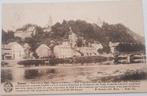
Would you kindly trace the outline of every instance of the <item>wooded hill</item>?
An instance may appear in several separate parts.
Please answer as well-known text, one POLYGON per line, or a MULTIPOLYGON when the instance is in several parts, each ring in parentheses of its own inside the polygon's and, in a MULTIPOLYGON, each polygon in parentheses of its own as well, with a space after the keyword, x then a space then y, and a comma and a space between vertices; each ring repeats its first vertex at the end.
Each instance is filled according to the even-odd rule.
POLYGON ((50 41, 54 41, 56 43, 54 44, 59 44, 65 40, 67 40, 69 35, 69 28, 70 26, 73 31, 73 32, 77 34, 78 38, 78 42, 77 42, 80 48, 80 42, 81 38, 85 38, 83 39, 87 41, 85 42, 98 42, 102 44, 104 48, 103 51, 109 53, 110 51, 110 49, 108 45, 110 41, 113 42, 128 43, 132 43, 137 45, 133 48, 137 48, 137 50, 141 50, 145 51, 144 38, 137 34, 133 32, 128 28, 122 24, 109 24, 105 22, 103 22, 103 24, 101 27, 96 24, 93 23, 89 23, 83 20, 68 20, 70 21, 63 20, 62 24, 58 22, 51 27, 51 31, 47 32, 43 32, 44 28, 41 27, 37 25, 31 24, 24 25, 22 28, 18 28, 17 30, 21 30, 25 32, 29 26, 35 26, 36 32, 36 34, 31 37, 30 37, 23 39, 19 37, 16 37, 14 36, 14 32, 10 31, 6 32, 3 30, 2 31, 2 43, 5 44, 14 41, 21 43, 21 44, 25 43, 29 43, 32 48, 32 50, 35 50, 39 45, 43 43, 45 44, 50 45, 50 41), (141 47, 138 47, 139 46, 141 47))

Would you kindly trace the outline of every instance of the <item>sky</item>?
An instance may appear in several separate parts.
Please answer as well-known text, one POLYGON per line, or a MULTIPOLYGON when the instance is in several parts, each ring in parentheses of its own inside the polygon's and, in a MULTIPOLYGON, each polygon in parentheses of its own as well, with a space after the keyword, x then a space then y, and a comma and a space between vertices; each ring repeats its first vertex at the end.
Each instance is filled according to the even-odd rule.
POLYGON ((57 22, 61 22, 64 20, 78 20, 76 19, 84 20, 91 23, 98 23, 99 20, 104 21, 109 23, 112 24, 122 23, 136 33, 142 36, 144 36, 143 15, 142 4, 141 0, 112 0, 110 1, 100 1, 74 2, 69 3, 71 2, 62 3, 64 2, 58 3, 6 3, 2 5, 2 26, 4 30, 16 30, 16 29, 21 27, 26 24, 36 24, 43 27, 47 25, 50 17, 52 18, 52 23, 54 24, 57 22))

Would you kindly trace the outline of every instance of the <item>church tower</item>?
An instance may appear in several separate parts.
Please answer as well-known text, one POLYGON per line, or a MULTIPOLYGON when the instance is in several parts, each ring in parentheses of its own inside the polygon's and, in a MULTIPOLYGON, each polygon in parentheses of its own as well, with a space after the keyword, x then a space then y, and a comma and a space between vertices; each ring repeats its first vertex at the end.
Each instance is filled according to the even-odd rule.
POLYGON ((75 48, 77 40, 78 39, 76 35, 73 31, 71 27, 69 27, 70 32, 69 30, 69 36, 68 41, 69 39, 69 43, 73 49, 74 48, 75 48))
POLYGON ((53 17, 49 16, 49 19, 47 24, 45 28, 44 27, 44 32, 50 32, 51 31, 52 23, 52 18, 53 17))
POLYGON ((103 22, 99 17, 97 20, 97 24, 100 28, 101 27, 103 26, 103 22))

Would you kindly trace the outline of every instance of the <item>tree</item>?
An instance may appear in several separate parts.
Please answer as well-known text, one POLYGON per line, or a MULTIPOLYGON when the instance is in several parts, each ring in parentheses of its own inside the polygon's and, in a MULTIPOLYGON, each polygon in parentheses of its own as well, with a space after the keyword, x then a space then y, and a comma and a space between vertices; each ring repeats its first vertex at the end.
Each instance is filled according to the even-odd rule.
POLYGON ((14 32, 10 30, 8 31, 7 32, 2 29, 2 43, 4 44, 15 41, 14 32))
POLYGON ((7 42, 7 32, 2 29, 2 44, 8 43, 7 42))
POLYGON ((24 42, 29 44, 30 46, 32 51, 35 52, 35 49, 38 47, 39 43, 38 45, 39 42, 32 38, 28 37, 26 38, 25 38, 24 42))
POLYGON ((28 58, 30 57, 31 49, 30 45, 27 43, 25 43, 24 46, 25 57, 28 58))

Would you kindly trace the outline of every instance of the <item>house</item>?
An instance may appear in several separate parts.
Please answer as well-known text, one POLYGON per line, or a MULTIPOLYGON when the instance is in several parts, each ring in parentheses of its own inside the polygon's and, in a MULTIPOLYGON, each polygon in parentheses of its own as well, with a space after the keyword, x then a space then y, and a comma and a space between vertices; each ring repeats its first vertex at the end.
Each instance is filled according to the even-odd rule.
POLYGON ((79 47, 78 49, 82 54, 83 52, 83 56, 94 56, 98 55, 98 52, 95 48, 91 47, 79 47))
POLYGON ((20 31, 16 31, 14 34, 15 37, 19 37, 23 39, 27 37, 31 37, 32 32, 31 34, 31 32, 26 32, 19 30, 20 31))
POLYGON ((51 56, 52 53, 50 48, 46 45, 45 44, 41 44, 36 50, 36 52, 40 59, 41 58, 46 58, 50 56, 51 56))
POLYGON ((99 44, 95 43, 94 43, 90 45, 92 46, 92 47, 96 49, 96 50, 101 49, 103 48, 102 44, 98 43, 99 44))
POLYGON ((46 26, 48 27, 43 28, 43 32, 45 32, 46 33, 51 31, 51 27, 50 26, 46 26))
POLYGON ((12 59, 12 52, 10 48, 8 48, 7 44, 2 44, 2 54, 1 52, 2 56, 2 60, 8 60, 12 59))
POLYGON ((64 58, 73 57, 73 51, 69 43, 68 42, 64 42, 60 45, 58 45, 54 47, 54 54, 56 58, 64 58))
POLYGON ((17 60, 24 59, 25 54, 24 49, 19 43, 16 42, 12 42, 10 43, 6 45, 4 45, 6 46, 2 48, 3 55, 3 59, 8 59, 17 60))
POLYGON ((81 56, 80 53, 73 48, 71 46, 69 42, 67 41, 64 42, 60 45, 56 45, 54 48, 54 54, 56 58, 69 58, 75 56, 81 56))
POLYGON ((95 56, 99 55, 98 50, 98 49, 102 49, 103 47, 101 44, 93 43, 89 46, 86 46, 77 48, 77 50, 79 50, 82 54, 83 52, 83 56, 95 56))
POLYGON ((115 54, 116 52, 116 48, 119 44, 119 42, 109 42, 109 46, 112 54, 115 54))

